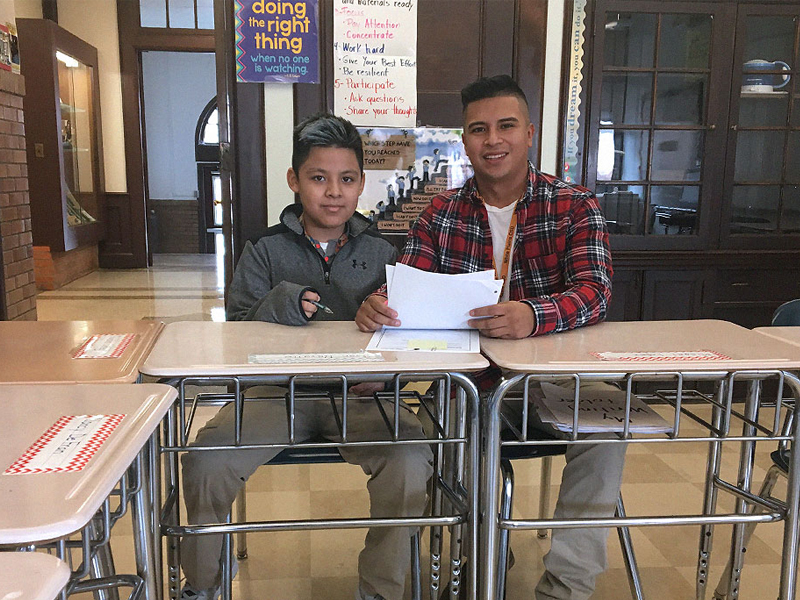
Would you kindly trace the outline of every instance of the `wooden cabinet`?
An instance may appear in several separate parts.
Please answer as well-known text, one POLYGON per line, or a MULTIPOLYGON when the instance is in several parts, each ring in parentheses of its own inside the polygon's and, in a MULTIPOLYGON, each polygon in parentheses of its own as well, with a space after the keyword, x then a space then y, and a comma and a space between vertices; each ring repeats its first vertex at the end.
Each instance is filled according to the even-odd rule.
POLYGON ((24 111, 26 117, 26 137, 32 225, 34 246, 48 246, 52 252, 64 252, 96 243, 102 238, 102 199, 104 191, 101 139, 97 50, 49 20, 19 19, 18 25, 21 72, 25 76, 26 88, 24 111))
POLYGON ((586 109, 580 164, 581 182, 595 191, 608 221, 616 270, 613 297, 609 313, 611 319, 686 319, 708 317, 727 319, 746 326, 768 325, 774 308, 800 293, 800 180, 800 2, 686 2, 679 0, 599 0, 589 3, 582 102, 586 109))

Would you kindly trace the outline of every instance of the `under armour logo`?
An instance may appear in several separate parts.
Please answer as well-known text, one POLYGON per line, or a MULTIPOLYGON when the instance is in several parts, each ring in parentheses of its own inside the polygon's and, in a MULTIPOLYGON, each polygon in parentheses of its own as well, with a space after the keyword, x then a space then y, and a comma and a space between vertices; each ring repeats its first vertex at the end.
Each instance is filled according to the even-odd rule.
POLYGON ((364 261, 358 262, 357 260, 353 259, 352 264, 352 268, 356 269, 360 267, 363 271, 367 269, 367 263, 364 261))

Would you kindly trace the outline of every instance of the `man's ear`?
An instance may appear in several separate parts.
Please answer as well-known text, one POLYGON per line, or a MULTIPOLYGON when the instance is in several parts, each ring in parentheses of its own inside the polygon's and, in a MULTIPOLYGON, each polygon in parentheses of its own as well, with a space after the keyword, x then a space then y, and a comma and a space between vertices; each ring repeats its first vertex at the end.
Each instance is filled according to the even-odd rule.
POLYGON ((535 126, 531 123, 530 122, 528 129, 528 144, 529 148, 532 147, 533 143, 534 136, 535 130, 535 126))
MULTIPOLYGON (((294 170, 291 166, 287 171, 287 182, 291 190, 295 193, 299 193, 299 181, 297 175, 294 170)), ((363 188, 363 182, 362 185, 363 188)))

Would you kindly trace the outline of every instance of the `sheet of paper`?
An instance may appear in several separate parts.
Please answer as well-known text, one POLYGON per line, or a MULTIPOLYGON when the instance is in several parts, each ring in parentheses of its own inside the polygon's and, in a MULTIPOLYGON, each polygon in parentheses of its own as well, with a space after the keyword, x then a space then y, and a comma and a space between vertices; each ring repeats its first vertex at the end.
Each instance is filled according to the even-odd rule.
POLYGON ((479 333, 475 330, 433 330, 389 329, 385 328, 374 333, 367 347, 367 351, 431 351, 454 352, 480 352, 479 333))
MULTIPOLYGON (((579 433, 612 432, 622 432, 624 428, 626 398, 624 392, 612 390, 607 391, 587 390, 582 391, 579 406, 578 429, 579 433)), ((533 401, 537 408, 544 408, 538 412, 541 421, 551 424, 560 431, 570 432, 573 428, 574 406, 574 392, 543 381, 541 385, 544 397, 534 396, 533 401)), ((671 430, 671 425, 640 399, 632 395, 629 419, 630 424, 629 431, 636 433, 664 433, 671 430)))
POLYGON ((402 329, 468 329, 469 310, 497 303, 502 289, 502 280, 494 280, 494 271, 487 271, 452 275, 426 272, 400 263, 391 268, 387 267, 387 287, 389 306, 398 312, 402 329))
POLYGON ((73 358, 78 359, 115 358, 119 358, 130 344, 136 338, 136 334, 98 334, 92 336, 86 340, 73 356, 73 358))

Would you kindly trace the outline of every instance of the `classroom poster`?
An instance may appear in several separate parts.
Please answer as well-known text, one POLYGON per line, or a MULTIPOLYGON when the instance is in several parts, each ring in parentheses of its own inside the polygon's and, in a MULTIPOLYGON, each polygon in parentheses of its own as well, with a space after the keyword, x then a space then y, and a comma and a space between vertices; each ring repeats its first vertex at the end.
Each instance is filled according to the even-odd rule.
POLYGON ((415 127, 417 113, 416 78, 417 0, 334 0, 334 112, 358 125, 375 126, 415 127))
POLYGON ((449 189, 462 186, 472 174, 472 169, 463 147, 460 129, 451 129, 423 127, 410 129, 388 128, 360 128, 364 150, 365 188, 359 199, 359 210, 377 223, 378 229, 383 232, 405 233, 418 216, 429 204, 432 197, 449 189))
POLYGON ((318 20, 318 0, 275 1, 265 0, 234 0, 237 81, 244 82, 319 83, 318 20))

